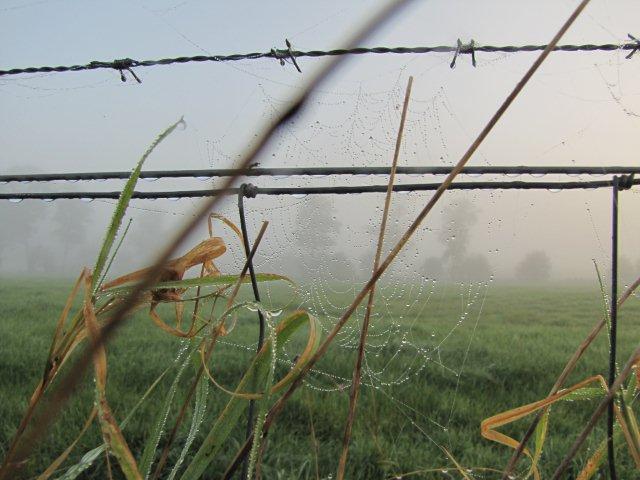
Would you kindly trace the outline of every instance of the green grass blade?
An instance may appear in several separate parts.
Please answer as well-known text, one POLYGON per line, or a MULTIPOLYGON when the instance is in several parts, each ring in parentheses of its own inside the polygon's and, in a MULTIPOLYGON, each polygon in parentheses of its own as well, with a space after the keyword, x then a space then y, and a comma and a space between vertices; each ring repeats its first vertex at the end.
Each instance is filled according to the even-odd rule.
POLYGON ((112 255, 111 256, 107 265, 98 284, 98 286, 102 284, 107 276, 112 264, 115 259, 130 228, 133 219, 130 218, 120 239, 112 255))
POLYGON ((95 293, 99 287, 98 279, 102 278, 103 270, 113 245, 137 183, 144 163, 156 147, 176 129, 180 125, 184 124, 183 118, 163 131, 148 148, 138 162, 125 185, 116 206, 108 229, 96 262, 93 272, 93 282, 92 289, 95 293))
MULTIPOLYGON (((218 453, 250 402, 244 399, 235 396, 230 398, 226 406, 219 416, 190 464, 182 475, 180 480, 193 480, 200 479, 209 464, 218 453)), ((254 358, 246 372, 236 388, 236 392, 244 392, 247 386, 252 384, 254 380, 259 384, 265 384, 269 374, 271 357, 270 353, 271 345, 271 339, 269 339, 258 354, 254 358)), ((316 323, 315 319, 307 313, 302 311, 296 311, 281 321, 276 330, 276 341, 278 346, 283 346, 302 325, 316 323)))
POLYGON ((264 394, 258 402, 258 413, 255 420, 252 446, 249 457, 249 465, 247 473, 247 479, 250 480, 258 460, 258 453, 261 445, 262 431, 271 398, 271 389, 273 384, 277 359, 277 336, 269 314, 264 317, 269 330, 269 337, 272 348, 269 349, 269 369, 266 381, 263 390, 264 394))
POLYGON ((173 480, 177 474, 193 442, 205 416, 207 401, 207 397, 209 389, 209 384, 206 380, 198 383, 195 399, 194 411, 190 428, 183 447, 178 459, 174 465, 167 480, 173 480))
POLYGON ((74 480, 92 466, 95 461, 104 453, 107 445, 103 444, 85 453, 78 463, 68 468, 66 472, 56 480, 74 480))
POLYGON ((535 436, 534 445, 535 447, 531 465, 529 472, 527 476, 532 475, 534 471, 537 467, 539 463, 543 450, 547 435, 549 423, 549 410, 547 407, 542 415, 541 419, 536 428, 535 432, 535 436))
POLYGON ((181 378, 187 366, 190 362, 190 357, 194 347, 188 348, 188 343, 184 341, 184 346, 180 351, 176 359, 176 363, 181 363, 160 411, 159 410, 155 425, 147 441, 141 458, 139 462, 139 468, 144 477, 148 479, 158 445, 161 437, 181 378))
MULTIPOLYGON (((93 464, 106 449, 106 445, 103 444, 87 452, 83 455, 78 463, 69 467, 63 476, 58 478, 58 480, 73 480, 93 465, 93 464)), ((129 412, 125 418, 121 423, 122 430, 124 430, 129 421, 133 418, 135 414, 140 407, 146 400, 168 372, 173 366, 173 364, 163 371, 150 386, 129 412)))

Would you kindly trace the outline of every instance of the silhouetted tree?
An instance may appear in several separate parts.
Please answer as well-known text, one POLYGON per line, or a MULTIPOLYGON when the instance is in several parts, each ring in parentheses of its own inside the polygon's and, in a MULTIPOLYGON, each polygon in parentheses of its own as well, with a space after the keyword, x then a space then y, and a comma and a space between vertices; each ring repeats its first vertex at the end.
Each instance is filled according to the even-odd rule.
POLYGON ((523 281, 541 282, 547 280, 550 276, 552 267, 552 263, 548 255, 543 250, 537 250, 529 253, 520 261, 516 267, 516 277, 523 281))

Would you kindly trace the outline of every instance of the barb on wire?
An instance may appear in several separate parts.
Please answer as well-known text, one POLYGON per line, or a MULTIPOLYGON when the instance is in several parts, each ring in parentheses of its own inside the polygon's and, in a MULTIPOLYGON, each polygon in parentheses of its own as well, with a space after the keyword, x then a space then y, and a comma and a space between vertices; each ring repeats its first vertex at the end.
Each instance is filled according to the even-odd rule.
POLYGON ((299 73, 303 73, 302 72, 298 64, 292 51, 292 46, 289 40, 285 38, 285 42, 288 50, 289 57, 299 73))
MULTIPOLYGON (((121 80, 122 82, 126 82, 126 78, 123 72, 127 71, 131 74, 138 83, 142 83, 141 79, 135 73, 132 68, 138 66, 139 62, 130 58, 126 58, 122 59, 117 59, 111 62, 107 62, 95 61, 91 62, 87 65, 88 69, 93 69, 110 68, 119 71, 121 80)), ((75 68, 72 70, 76 70, 75 68)))
POLYGON ((629 39, 633 41, 635 43, 635 47, 631 49, 630 53, 624 58, 628 59, 631 59, 636 52, 640 49, 640 39, 637 38, 630 34, 628 34, 629 39))
POLYGON ((296 60, 296 54, 292 49, 292 45, 289 40, 285 38, 286 50, 280 50, 273 47, 270 51, 270 55, 278 60, 281 66, 285 66, 285 60, 287 59, 291 61, 299 73, 302 73, 301 69, 298 64, 296 60))
POLYGON ((627 190, 633 188, 631 187, 635 184, 634 182, 635 172, 633 172, 629 175, 623 175, 618 178, 618 190, 627 190))
POLYGON ((471 39, 469 44, 463 44, 461 40, 458 37, 457 45, 452 62, 450 64, 450 68, 453 69, 455 68, 458 55, 463 54, 470 54, 472 61, 472 66, 476 68, 475 47, 475 43, 473 39, 471 39))
MULTIPOLYGON (((472 63, 475 63, 475 52, 498 53, 515 53, 544 51, 547 45, 498 46, 480 45, 472 42, 468 45, 445 46, 393 47, 359 47, 344 49, 301 51, 293 50, 289 44, 286 50, 280 50, 273 48, 267 52, 258 52, 239 54, 203 56, 185 56, 142 61, 126 59, 132 63, 126 69, 139 81, 130 67, 146 67, 198 62, 227 62, 249 60, 255 60, 263 58, 276 58, 283 66, 285 59, 291 59, 300 71, 295 59, 302 57, 319 58, 317 57, 352 55, 373 54, 418 54, 443 53, 472 54, 472 63)), ((114 61, 93 61, 83 65, 29 67, 0 70, 0 76, 4 76, 37 73, 71 72, 100 69, 114 69, 119 70, 118 65, 119 59, 114 61)), ((640 48, 640 40, 629 34, 629 41, 621 44, 578 44, 555 45, 551 50, 567 52, 618 51, 630 51, 626 58, 630 59, 640 48)))

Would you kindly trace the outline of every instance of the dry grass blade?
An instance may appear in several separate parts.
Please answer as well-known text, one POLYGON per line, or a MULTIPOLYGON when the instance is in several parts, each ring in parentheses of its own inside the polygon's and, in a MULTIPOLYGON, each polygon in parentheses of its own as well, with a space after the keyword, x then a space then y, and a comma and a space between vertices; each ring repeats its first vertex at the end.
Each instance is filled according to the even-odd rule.
POLYGON ((633 367, 640 361, 640 346, 632 354, 619 375, 609 389, 604 398, 598 406, 589 421, 572 446, 569 451, 556 470, 553 475, 552 480, 559 480, 590 433, 598 420, 613 399, 616 394, 632 371, 633 367))
MULTIPOLYGON (((606 317, 596 323, 585 339, 581 343, 573 354, 556 380, 550 391, 549 395, 554 395, 563 386, 565 381, 573 371, 579 360, 606 325, 607 319, 606 317)), ((541 419, 544 412, 540 412, 535 418, 529 427, 519 444, 518 444, 503 473, 502 480, 508 480, 508 477, 514 469, 526 446, 541 419)), ((640 287, 640 276, 636 281, 631 284, 618 299, 618 307, 621 307, 634 291, 640 287)))
MULTIPOLYGON (((528 82, 557 44, 560 39, 573 23, 586 6, 590 0, 583 0, 563 25, 558 32, 511 92, 473 142, 402 237, 388 255, 338 321, 312 359, 287 391, 272 408, 265 423, 264 434, 265 436, 273 422, 282 411, 287 401, 302 383, 304 377, 320 358, 324 356, 333 340, 365 297, 403 248, 463 168, 528 82)), ((246 443, 241 450, 246 451, 246 443)))
POLYGON ((464 480, 472 480, 472 479, 463 467, 455 458, 445 447, 441 447, 446 456, 451 460, 455 467, 458 472, 464 480))
POLYGON ((88 429, 97 414, 97 408, 94 407, 78 435, 74 440, 65 450, 61 455, 57 457, 45 471, 37 477, 37 480, 46 480, 57 471, 57 470, 67 458, 73 450, 81 438, 88 429))
MULTIPOLYGON (((134 457, 112 413, 106 397, 107 364, 106 351, 103 344, 95 348, 94 355, 95 383, 97 408, 104 441, 108 448, 107 453, 110 449, 118 461, 124 475, 129 480, 142 480, 142 476, 139 471, 134 457)), ((100 329, 94 310, 92 296, 92 278, 91 274, 85 274, 85 299, 83 309, 88 332, 92 343, 95 344, 100 329)))
MULTIPOLYGON (((599 383, 603 391, 607 393, 607 384, 604 378, 600 374, 586 379, 569 388, 560 391, 539 401, 498 414, 484 420, 481 425, 481 433, 484 438, 507 446, 511 448, 515 448, 519 445, 516 440, 504 434, 497 431, 496 429, 502 426, 507 425, 535 412, 540 411, 546 412, 551 405, 563 400, 570 395, 584 389, 589 385, 593 383, 599 383)), ((541 477, 537 467, 537 458, 533 455, 525 448, 523 453, 531 459, 532 463, 530 470, 536 480, 540 480, 541 477)), ((616 417, 624 432, 628 432, 628 426, 619 408, 615 407, 615 411, 616 417)), ((635 457, 635 449, 627 433, 625 433, 628 445, 633 457, 635 457)))
MULTIPOLYGON (((373 304, 375 287, 370 290, 362 326, 356 362, 354 368, 349 403, 349 411, 343 438, 343 446, 337 473, 337 480, 343 480, 345 471, 352 428, 354 422, 360 387, 362 366, 373 304)), ((407 85, 395 148, 385 200, 383 213, 372 271, 376 271, 379 266, 390 207, 396 171, 411 92, 414 77, 410 76, 407 85)))
MULTIPOLYGON (((178 233, 170 244, 159 254, 155 264, 127 298, 115 310, 109 321, 105 323, 94 345, 79 357, 55 390, 47 406, 48 415, 39 418, 38 427, 29 434, 26 442, 21 443, 19 449, 15 454, 18 462, 26 458, 37 442, 43 435, 77 386, 87 368, 94 353, 94 349, 108 341, 139 301, 145 291, 157 282, 166 263, 199 222, 207 216, 224 195, 220 194, 206 200, 178 233)), ((256 135, 255 144, 240 158, 238 172, 245 172, 258 155, 263 152, 273 135, 302 109, 310 95, 330 74, 343 58, 339 56, 330 58, 325 65, 299 93, 279 117, 256 135)), ((403 6, 408 4, 411 0, 399 0, 389 3, 353 34, 344 46, 349 48, 358 44, 377 28, 386 21, 403 6)), ((237 175, 230 177, 222 184, 220 191, 226 193, 241 174, 237 175)), ((4 468, 0 474, 0 480, 10 472, 4 468)))

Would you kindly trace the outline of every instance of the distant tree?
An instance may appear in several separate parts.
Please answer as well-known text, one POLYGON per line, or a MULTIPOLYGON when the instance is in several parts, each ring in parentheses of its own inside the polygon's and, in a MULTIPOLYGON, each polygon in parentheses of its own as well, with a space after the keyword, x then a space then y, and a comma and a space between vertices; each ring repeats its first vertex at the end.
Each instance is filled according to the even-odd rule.
POLYGON ((448 259, 464 257, 468 251, 468 247, 471 236, 471 229, 477 223, 478 215, 478 211, 469 200, 464 200, 444 208, 442 227, 438 234, 438 239, 445 249, 444 256, 448 259))
POLYGON ((444 249, 442 258, 432 257, 427 258, 423 264, 426 276, 438 278, 447 272, 452 281, 487 281, 493 272, 491 266, 485 255, 474 253, 469 253, 469 246, 471 239, 471 232, 478 220, 478 209, 468 200, 463 200, 445 208, 443 212, 443 222, 437 237, 444 249))
POLYGON ((547 280, 550 276, 552 267, 552 263, 548 255, 543 250, 537 250, 529 253, 519 263, 516 267, 516 277, 523 281, 528 281, 541 282, 547 280))
POLYGON ((452 265, 452 274, 454 279, 464 281, 471 281, 475 282, 480 281, 487 281, 492 274, 492 269, 485 255, 479 254, 469 254, 455 261, 452 265))

